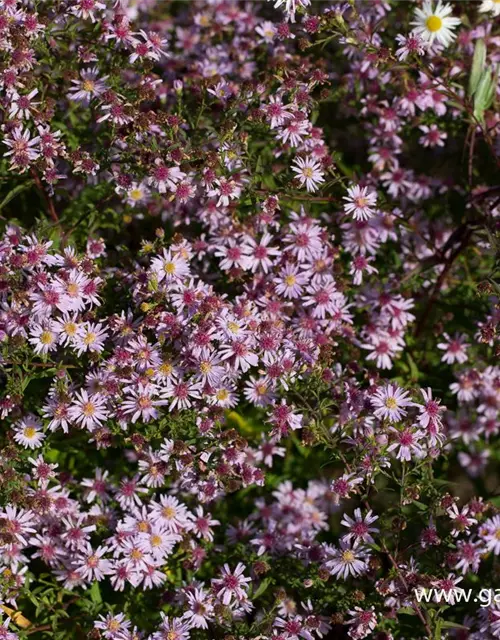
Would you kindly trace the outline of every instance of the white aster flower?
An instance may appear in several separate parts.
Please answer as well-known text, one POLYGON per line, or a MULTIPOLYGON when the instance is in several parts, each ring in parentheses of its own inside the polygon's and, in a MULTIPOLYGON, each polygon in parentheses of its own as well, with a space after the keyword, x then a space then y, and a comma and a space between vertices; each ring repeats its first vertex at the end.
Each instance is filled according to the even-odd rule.
POLYGON ((300 181, 301 186, 305 185, 308 192, 315 192, 320 184, 324 182, 324 175, 320 163, 314 160, 310 155, 304 158, 300 157, 295 158, 292 170, 297 174, 296 178, 300 181))
POLYGON ((423 39, 431 44, 435 41, 444 46, 448 46, 456 36, 452 30, 461 23, 461 19, 450 16, 452 12, 452 5, 448 4, 442 4, 440 0, 434 8, 431 1, 425 1, 422 9, 418 8, 415 11, 415 20, 411 23, 414 27, 414 32, 421 36, 423 39))
POLYGON ((479 12, 485 13, 490 12, 496 17, 500 15, 500 0, 483 0, 479 8, 479 12))

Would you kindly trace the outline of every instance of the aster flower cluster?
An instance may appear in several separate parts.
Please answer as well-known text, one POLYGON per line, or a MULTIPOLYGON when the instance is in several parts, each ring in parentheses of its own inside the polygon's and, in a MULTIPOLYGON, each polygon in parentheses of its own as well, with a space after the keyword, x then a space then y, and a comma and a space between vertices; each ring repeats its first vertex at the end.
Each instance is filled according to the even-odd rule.
POLYGON ((498 253, 500 226, 498 77, 500 33, 498 2, 354 2, 198 0, 188 3, 124 0, 0 0, 0 420, 0 639, 229 640, 500 638, 500 596, 485 606, 456 597, 457 588, 495 587, 500 551, 500 519, 496 465, 500 406, 498 253), (417 601, 414 590, 433 588, 448 595, 447 604, 417 601))

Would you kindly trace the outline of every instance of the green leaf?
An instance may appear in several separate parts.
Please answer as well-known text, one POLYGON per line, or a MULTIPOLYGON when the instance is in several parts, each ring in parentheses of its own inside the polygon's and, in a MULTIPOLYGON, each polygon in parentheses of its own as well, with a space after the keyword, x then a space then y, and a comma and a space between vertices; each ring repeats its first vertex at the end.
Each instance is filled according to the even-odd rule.
POLYGON ((469 627, 450 621, 442 621, 441 623, 441 627, 444 628, 452 628, 465 630, 469 631, 469 627))
POLYGON ((485 70, 480 78, 478 86, 474 96, 474 116, 482 123, 484 123, 484 112, 489 105, 488 104, 491 94, 493 82, 493 75, 489 70, 485 70))
POLYGON ((401 614, 411 615, 415 616, 416 615, 416 611, 411 607, 403 607, 398 610, 398 615, 401 614))
POLYGON ((485 66, 486 56, 486 46, 483 39, 479 39, 476 43, 474 51, 471 72, 469 83, 469 95, 473 96, 477 89, 485 66))
POLYGON ((261 596, 267 589, 271 582, 271 578, 267 578, 262 581, 252 597, 252 599, 255 599, 261 596))
POLYGON ((0 211, 13 199, 20 193, 30 188, 33 183, 33 180, 29 180, 15 187, 8 193, 0 204, 0 211))
POLYGON ((89 590, 89 592, 91 599, 94 604, 101 604, 102 602, 102 598, 98 581, 95 581, 92 585, 89 590))

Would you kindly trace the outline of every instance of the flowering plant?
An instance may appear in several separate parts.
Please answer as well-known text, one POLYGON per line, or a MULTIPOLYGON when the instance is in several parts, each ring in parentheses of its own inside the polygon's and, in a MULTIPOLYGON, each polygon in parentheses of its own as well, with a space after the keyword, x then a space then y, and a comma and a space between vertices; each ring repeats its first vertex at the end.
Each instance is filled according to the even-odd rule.
POLYGON ((500 428, 499 305, 500 127, 498 70, 500 61, 500 2, 350 2, 194 0, 188 3, 147 0, 0 0, 0 184, 0 413, 2 418, 0 468, 0 638, 151 640, 315 640, 319 638, 500 638, 500 602, 417 601, 414 590, 432 587, 452 596, 456 586, 496 587, 500 551, 499 432, 500 428))

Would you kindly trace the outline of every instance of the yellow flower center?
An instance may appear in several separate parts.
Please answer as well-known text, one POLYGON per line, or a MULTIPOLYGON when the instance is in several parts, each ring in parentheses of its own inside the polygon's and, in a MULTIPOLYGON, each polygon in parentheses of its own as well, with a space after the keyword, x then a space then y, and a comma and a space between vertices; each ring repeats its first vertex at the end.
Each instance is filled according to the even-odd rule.
POLYGON ((64 328, 65 333, 70 336, 76 335, 77 327, 75 323, 70 321, 70 322, 65 323, 64 328))
POLYGON ((203 361, 200 365, 200 371, 204 374, 206 374, 210 372, 212 368, 212 365, 207 361, 203 361))
POLYGON ((495 533, 495 538, 498 540, 500 540, 500 529, 497 529, 495 533))
POLYGON ((73 297, 77 296, 79 292, 79 288, 77 284, 75 283, 69 283, 67 286, 67 294, 73 297))
POLYGON ((137 526, 138 531, 143 532, 147 532, 149 529, 149 525, 147 521, 140 521, 137 526))
POLYGON ((82 86, 83 90, 87 92, 93 92, 95 88, 95 82, 89 79, 87 79, 83 81, 82 86))
POLYGON ((138 549, 133 549, 130 555, 133 560, 138 560, 142 559, 143 555, 143 553, 138 549))
POLYGON ((442 24, 443 24, 442 20, 439 16, 433 15, 432 15, 427 18, 426 22, 426 26, 429 31, 433 33, 438 31, 442 28, 442 24))
POLYGON ((285 277, 285 282, 287 286, 293 286, 296 282, 296 277, 293 275, 289 275, 285 277))
POLYGON ((302 171, 303 175, 307 178, 312 178, 313 176, 313 171, 311 167, 304 167, 302 171))
POLYGON ((221 401, 225 401, 229 396, 229 394, 228 390, 224 389, 220 389, 222 390, 217 391, 216 396, 217 400, 221 401))
POLYGON ((159 370, 161 374, 166 376, 171 374, 173 370, 173 368, 171 364, 169 363, 164 363, 160 366, 159 370))
POLYGON ((53 336, 51 332, 47 331, 43 331, 40 336, 40 340, 42 344, 47 345, 48 345, 52 344, 53 340, 53 336))
POLYGON ((395 398, 394 397, 390 397, 386 399, 385 406, 389 409, 396 409, 397 407, 397 402, 395 398))
POLYGON ((161 536, 157 535, 153 535, 152 537, 151 535, 151 546, 156 547, 160 546, 162 542, 162 540, 161 536))
POLYGON ((164 269, 165 273, 170 274, 170 275, 175 273, 175 263, 171 262, 166 262, 164 265, 164 269))
POLYGON ((342 560, 347 563, 351 563, 355 560, 355 556, 353 552, 349 550, 345 550, 342 554, 342 560))
POLYGON ((90 332, 85 336, 84 341, 85 345, 89 345, 96 341, 96 337, 97 337, 95 333, 90 332))
POLYGON ((120 622, 116 620, 112 619, 108 624, 108 629, 111 631, 116 632, 120 630, 120 622))
POLYGON ((31 427, 26 427, 23 431, 24 436, 29 439, 31 439, 35 436, 37 432, 35 428, 31 427))
POLYGON ((94 406, 91 402, 87 402, 83 404, 82 408, 83 414, 87 417, 93 416, 95 413, 95 408, 94 406))
POLYGON ((141 190, 139 189, 133 189, 129 194, 131 199, 135 201, 137 201, 141 199, 143 194, 141 190))
POLYGON ((170 519, 174 518, 174 517, 176 513, 175 509, 172 507, 164 507, 162 510, 162 514, 164 518, 170 519))
POLYGON ((234 322, 229 322, 227 326, 230 331, 235 334, 238 332, 239 328, 238 324, 234 322))

